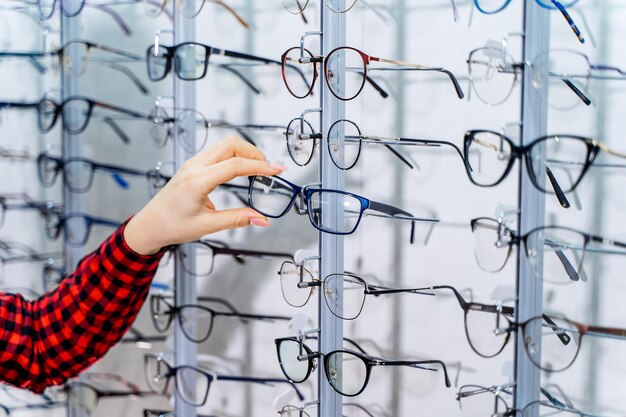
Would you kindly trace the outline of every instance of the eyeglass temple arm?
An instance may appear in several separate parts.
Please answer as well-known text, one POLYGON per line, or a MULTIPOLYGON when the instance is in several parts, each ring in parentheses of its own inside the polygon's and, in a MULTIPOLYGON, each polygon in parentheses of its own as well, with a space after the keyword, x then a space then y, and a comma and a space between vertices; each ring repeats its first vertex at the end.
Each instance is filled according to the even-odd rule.
POLYGON ((286 379, 274 378, 267 378, 247 377, 224 375, 217 375, 217 380, 255 383, 265 385, 271 385, 276 383, 285 384, 289 384, 294 390, 298 396, 298 397, 302 402, 305 398, 303 394, 294 383, 286 379))
POLYGON ((126 36, 132 36, 132 31, 130 27, 126 23, 120 15, 111 8, 105 5, 101 4, 93 4, 85 2, 85 7, 88 7, 96 9, 108 14, 112 17, 126 36))
POLYGON ((281 316, 263 315, 242 313, 236 312, 230 313, 232 312, 214 312, 215 317, 216 316, 237 317, 243 319, 248 319, 262 321, 290 321, 293 317, 281 316))
POLYGON ((37 108, 38 108, 40 102, 33 103, 15 102, 0 102, 0 109, 10 109, 14 108, 18 109, 37 108))
MULTIPOLYGON (((365 75, 365 78, 368 84, 369 84, 385 99, 389 97, 389 95, 385 89, 372 78, 368 75, 365 75)), ((354 71, 362 75, 365 73, 362 71, 354 71)))
POLYGON ((124 144, 130 144, 131 140, 129 136, 125 133, 113 119, 109 117, 103 117, 103 122, 112 129, 124 144))
POLYGON ((249 29, 250 25, 246 19, 245 19, 235 11, 232 7, 227 4, 222 0, 207 0, 210 2, 218 5, 222 7, 228 11, 244 28, 249 29))
POLYGON ((552 248, 554 252, 559 259, 569 277, 573 281, 580 281, 580 276, 578 272, 569 261, 561 249, 560 250, 558 244, 548 239, 545 239, 545 244, 552 248))
POLYGON ((561 78, 561 79, 566 85, 569 88, 579 97, 584 104, 588 106, 591 105, 591 101, 589 97, 582 92, 572 81, 566 78, 561 78))
POLYGON ((563 344, 564 345, 568 345, 571 341, 571 337, 564 332, 563 331, 559 331, 559 327, 548 315, 544 314, 540 317, 542 317, 543 321, 547 323, 553 330, 556 334, 559 339, 563 344))
POLYGON ((138 88, 143 95, 147 95, 151 92, 132 71, 126 67, 122 65, 116 63, 110 62, 102 62, 94 61, 99 64, 110 68, 122 73, 128 78, 129 78, 134 85, 138 88))
POLYGON ((215 254, 221 254, 232 255, 235 257, 244 256, 260 258, 268 257, 275 258, 286 258, 294 261, 293 254, 278 252, 262 251, 248 250, 227 248, 217 247, 211 247, 215 254))
MULTIPOLYGON (((125 108, 114 105, 107 103, 85 99, 88 101, 92 102, 95 106, 125 114, 139 119, 143 119, 154 120, 150 115, 144 114, 125 108)), ((83 97, 70 97, 70 99, 77 98, 84 99, 83 97)))
POLYGON ((426 290, 418 288, 391 288, 378 286, 370 285, 368 291, 367 289, 366 294, 375 295, 395 294, 400 293, 409 293, 422 295, 435 296, 432 292, 425 292, 426 290))
POLYGON ((244 74, 236 69, 232 66, 228 64, 218 64, 219 67, 225 70, 230 72, 238 78, 251 90, 257 95, 261 94, 261 90, 254 85, 244 74))
POLYGON ((546 173, 557 198, 560 204, 564 208, 570 208, 571 205, 564 192, 558 183, 550 168, 546 166, 546 173))
POLYGON ((611 336, 617 338, 626 338, 626 329, 619 328, 596 326, 586 325, 582 327, 584 327, 586 331, 586 334, 590 334, 598 336, 611 336))
POLYGON ((566 407, 567 405, 563 403, 548 391, 542 387, 541 389, 540 387, 540 393, 546 397, 549 402, 556 406, 561 407, 566 407))
POLYGON ((440 365, 443 369, 446 387, 451 387, 451 383, 449 379, 447 368, 444 362, 439 360, 412 361, 387 361, 383 360, 381 361, 377 361, 376 365, 391 366, 407 366, 420 369, 437 372, 437 369, 426 367, 422 365, 436 364, 440 365))
POLYGON ((581 32, 573 20, 571 16, 563 4, 556 0, 551 0, 552 4, 559 10, 567 22, 581 44, 585 44, 585 40, 581 32))
POLYGON ((455 89, 457 95, 459 99, 464 99, 464 93, 456 77, 453 73, 446 69, 441 67, 428 67, 416 64, 401 61, 375 57, 370 57, 371 60, 376 61, 382 62, 395 65, 399 65, 409 67, 421 71, 429 71, 440 72, 446 74, 452 83, 455 89))

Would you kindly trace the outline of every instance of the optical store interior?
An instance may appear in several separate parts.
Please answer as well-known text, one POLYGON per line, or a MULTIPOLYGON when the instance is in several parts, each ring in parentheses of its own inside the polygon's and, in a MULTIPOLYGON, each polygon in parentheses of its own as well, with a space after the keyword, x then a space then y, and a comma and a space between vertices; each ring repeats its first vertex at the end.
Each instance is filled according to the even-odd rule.
MULTIPOLYGON (((626 263, 626 144, 623 128, 626 99, 625 0, 0 0, 0 293, 18 293, 31 302, 52 295, 79 263, 162 190, 184 162, 228 137, 239 137, 288 168, 277 176, 238 177, 210 192, 216 208, 251 207, 269 219, 271 227, 244 227, 211 234, 188 244, 167 247, 136 320, 107 354, 79 374, 40 393, 0 383, 0 416, 249 417, 389 417, 626 416, 626 278, 622 276, 626 263)), ((0 302, 1 333, 11 330, 0 302)), ((0 358, 9 345, 1 336, 0 358)))

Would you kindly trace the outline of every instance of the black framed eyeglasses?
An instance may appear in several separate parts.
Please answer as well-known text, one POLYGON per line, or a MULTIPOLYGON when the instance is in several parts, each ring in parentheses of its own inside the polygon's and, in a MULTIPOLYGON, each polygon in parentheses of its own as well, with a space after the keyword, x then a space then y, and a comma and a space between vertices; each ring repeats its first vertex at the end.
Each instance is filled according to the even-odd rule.
POLYGON ((312 94, 318 75, 317 64, 323 65, 323 73, 331 93, 339 100, 348 101, 358 97, 367 82, 371 85, 385 98, 389 95, 368 76, 368 71, 389 70, 393 69, 405 71, 436 72, 444 74, 449 78, 453 85, 457 96, 462 99, 464 94, 455 76, 447 69, 440 67, 430 67, 406 62, 371 56, 355 48, 345 46, 334 49, 325 57, 315 56, 306 48, 294 47, 287 50, 281 57, 283 80, 288 90, 294 97, 302 99, 312 94), (397 66, 395 67, 373 67, 369 65, 373 62, 378 62, 397 66), (335 68, 345 68, 345 75, 340 78, 336 72, 335 68), (299 79, 301 74, 305 74, 305 82, 299 79))
POLYGON ((511 255, 513 246, 523 246, 524 251, 535 277, 554 284, 569 284, 574 282, 587 280, 583 265, 587 252, 617 255, 626 255, 626 243, 588 234, 571 228, 558 226, 542 226, 531 230, 524 235, 520 235, 508 227, 501 221, 490 218, 482 217, 471 220, 470 224, 474 240, 474 248, 475 258, 480 268, 487 272, 497 272, 503 269, 511 255))
POLYGON ((414 361, 397 361, 371 356, 364 353, 345 349, 336 350, 325 354, 314 352, 305 344, 294 337, 276 339, 277 354, 282 371, 288 379, 296 383, 305 381, 316 367, 315 361, 323 356, 324 372, 329 383, 335 391, 344 396, 353 397, 362 393, 368 384, 372 368, 376 366, 404 366, 436 372, 438 369, 431 367, 437 365, 443 369, 446 386, 451 386, 445 364, 438 360, 414 361))
POLYGON ((65 242, 69 245, 75 247, 81 247, 85 245, 89 239, 93 227, 101 227, 118 228, 122 223, 81 213, 73 213, 63 214, 59 212, 52 212, 45 216, 46 222, 45 228, 48 239, 55 240, 59 238, 62 231, 63 233, 65 242))
POLYGON ((250 314, 238 312, 232 305, 225 300, 211 297, 200 297, 198 301, 222 306, 221 311, 204 305, 196 304, 188 304, 177 306, 173 301, 173 297, 167 297, 163 295, 152 295, 150 301, 151 314, 154 326, 159 332, 163 333, 168 330, 175 316, 177 317, 182 330, 186 337, 191 341, 197 343, 202 343, 209 339, 212 332, 215 319, 219 317, 228 317, 238 319, 242 322, 246 323, 251 320, 256 321, 290 321, 291 317, 283 316, 250 314))
POLYGON ((77 193, 84 193, 92 189, 94 177, 97 172, 109 173, 115 182, 120 188, 128 189, 130 185, 124 178, 126 175, 151 179, 152 177, 159 178, 159 174, 149 171, 142 171, 116 165, 104 164, 98 163, 86 158, 76 157, 65 159, 54 157, 46 153, 42 153, 37 157, 38 173, 40 181, 44 187, 50 187, 54 185, 60 172, 61 173, 65 187, 72 192, 77 193))
POLYGON ((148 48, 146 57, 148 74, 150 80, 155 81, 163 80, 169 73, 173 69, 175 73, 181 80, 190 81, 199 80, 206 76, 210 59, 212 55, 223 56, 257 62, 261 64, 280 65, 281 63, 275 60, 245 53, 212 47, 212 46, 194 42, 186 42, 174 46, 152 45, 148 48))
POLYGON ((14 194, 10 193, 0 194, 0 227, 4 225, 6 213, 9 211, 14 211, 36 210, 44 217, 52 212, 60 212, 62 208, 60 205, 52 202, 44 201, 36 201, 26 194, 22 193, 14 194))
POLYGON ((411 242, 413 242, 415 221, 426 222, 438 222, 438 219, 421 218, 415 217, 410 213, 396 207, 381 203, 344 191, 318 188, 314 186, 298 186, 278 176, 270 177, 256 176, 249 177, 250 183, 248 201, 250 207, 269 218, 278 218, 284 216, 295 203, 300 215, 308 214, 311 224, 317 229, 323 232, 340 235, 348 235, 355 232, 363 216, 368 215, 380 217, 411 221, 411 242), (328 213, 328 219, 324 218, 324 209, 332 204, 340 209, 338 213, 328 213))
POLYGON ((464 154, 467 174, 474 184, 483 187, 492 187, 501 183, 511 171, 516 160, 524 159, 530 179, 535 188, 543 192, 556 195, 561 205, 567 209, 570 205, 565 194, 575 190, 600 153, 626 159, 626 153, 615 151, 598 141, 576 135, 552 135, 541 137, 524 146, 517 145, 509 138, 498 132, 486 130, 472 130, 465 133, 464 142, 464 154))
POLYGON ((218 381, 224 381, 259 384, 269 386, 276 384, 288 384, 293 388, 300 400, 304 400, 304 396, 294 383, 288 380, 279 378, 266 378, 224 375, 214 373, 189 365, 172 367, 161 355, 147 354, 144 357, 144 369, 147 383, 150 390, 157 393, 166 394, 170 386, 170 381, 174 377, 176 391, 183 401, 195 407, 200 407, 206 403, 211 386, 218 381))

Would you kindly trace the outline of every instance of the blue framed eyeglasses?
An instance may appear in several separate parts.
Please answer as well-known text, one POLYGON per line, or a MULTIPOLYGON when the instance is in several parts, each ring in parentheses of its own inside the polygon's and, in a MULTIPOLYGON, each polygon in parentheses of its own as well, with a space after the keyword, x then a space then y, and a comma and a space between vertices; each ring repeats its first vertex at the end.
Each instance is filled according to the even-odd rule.
POLYGON ((248 197, 248 202, 251 207, 260 213, 271 218, 278 218, 284 216, 294 205, 300 215, 308 214, 311 224, 317 229, 323 232, 339 235, 348 235, 354 233, 364 215, 411 221, 411 244, 414 239, 414 227, 415 221, 426 222, 439 222, 439 219, 415 217, 408 212, 393 206, 371 200, 355 194, 343 191, 319 188, 315 185, 299 186, 279 177, 254 176, 249 178, 250 182, 248 197), (339 208, 332 211, 331 207, 339 208))

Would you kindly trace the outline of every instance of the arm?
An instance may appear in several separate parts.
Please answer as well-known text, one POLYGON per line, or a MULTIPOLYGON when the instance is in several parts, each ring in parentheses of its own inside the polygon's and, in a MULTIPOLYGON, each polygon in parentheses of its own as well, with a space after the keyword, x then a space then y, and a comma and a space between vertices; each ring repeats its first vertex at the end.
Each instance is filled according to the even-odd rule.
POLYGON ((125 225, 123 225, 95 251, 83 258, 74 272, 66 278, 56 290, 33 302, 28 302, 20 295, 0 294, 0 377, 10 384, 41 393, 47 386, 60 384, 87 368, 103 356, 114 344, 118 342, 133 322, 145 299, 152 279, 156 271, 162 252, 149 256, 139 255, 129 247, 123 237, 125 225))

